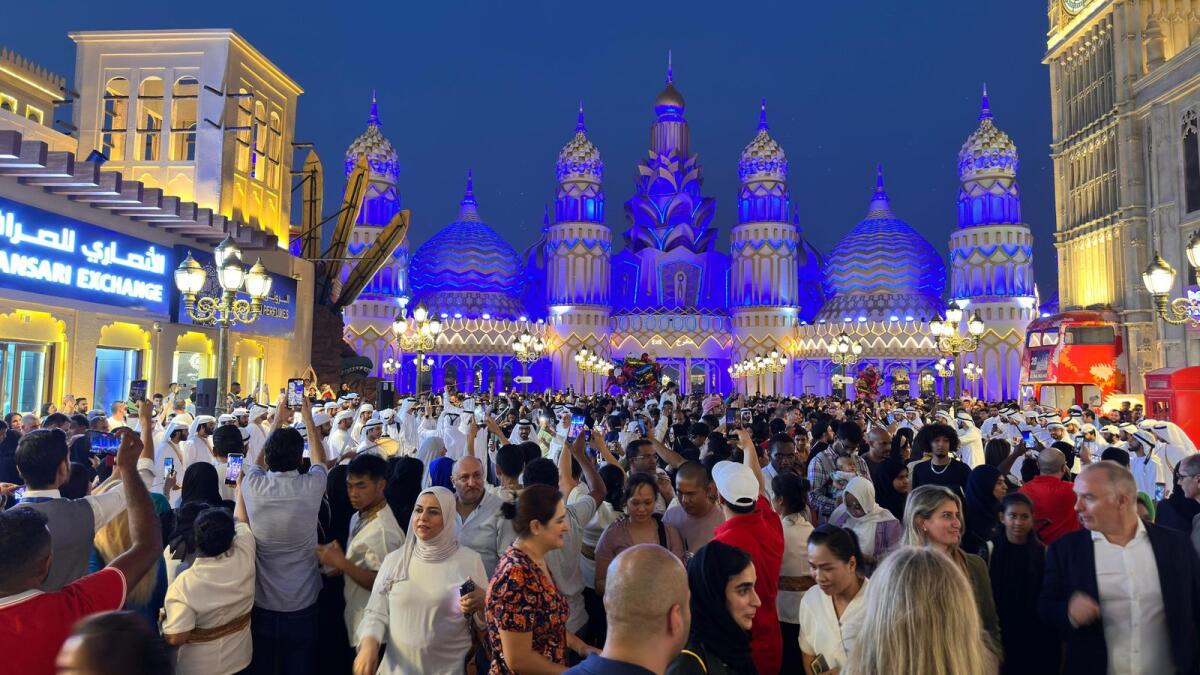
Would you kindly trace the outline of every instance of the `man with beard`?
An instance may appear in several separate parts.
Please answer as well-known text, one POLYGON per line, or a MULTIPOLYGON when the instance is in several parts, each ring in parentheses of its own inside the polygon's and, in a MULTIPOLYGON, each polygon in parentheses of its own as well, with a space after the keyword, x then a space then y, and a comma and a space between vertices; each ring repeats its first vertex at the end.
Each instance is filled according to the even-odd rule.
POLYGON ((183 462, 181 466, 176 468, 180 473, 193 463, 200 462, 216 463, 213 456, 211 436, 215 428, 216 418, 206 415, 198 415, 188 429, 188 437, 182 447, 183 455, 183 462))
POLYGON ((774 493, 771 486, 772 480, 781 473, 799 473, 801 468, 806 464, 807 457, 801 458, 797 452, 796 444, 791 437, 783 433, 772 435, 769 445, 770 462, 762 468, 764 479, 764 490, 769 501, 774 499, 774 493))
POLYGON ((965 495, 966 482, 971 470, 967 465, 952 455, 958 449, 959 437, 954 428, 944 424, 935 423, 923 426, 914 442, 914 446, 927 445, 930 449, 930 461, 917 463, 911 467, 912 489, 928 484, 940 485, 952 489, 961 497, 965 495))
POLYGON ((708 469, 700 463, 689 461, 680 466, 675 475, 676 500, 667 510, 663 517, 663 522, 676 528, 684 539, 685 551, 689 557, 713 539, 715 528, 725 522, 725 514, 716 504, 716 491, 708 469))
POLYGON ((841 502, 841 496, 837 492, 833 475, 838 471, 838 457, 852 457, 856 474, 869 479, 870 474, 865 462, 857 453, 862 437, 861 427, 854 422, 844 422, 838 425, 837 440, 830 446, 812 458, 808 466, 808 479, 811 486, 809 499, 817 518, 817 525, 826 523, 834 510, 841 502))
POLYGON ((867 466, 872 482, 878 485, 878 478, 879 472, 889 458, 891 451, 892 435, 885 427, 875 426, 867 434, 868 451, 864 456, 864 460, 867 466))

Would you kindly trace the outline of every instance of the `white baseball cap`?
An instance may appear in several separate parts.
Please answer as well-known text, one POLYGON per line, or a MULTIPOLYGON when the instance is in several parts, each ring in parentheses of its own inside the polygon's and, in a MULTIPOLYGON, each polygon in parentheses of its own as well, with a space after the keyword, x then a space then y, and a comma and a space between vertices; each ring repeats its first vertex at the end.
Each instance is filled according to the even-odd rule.
POLYGON ((729 461, 720 461, 713 467, 713 476, 718 492, 725 501, 733 505, 744 507, 754 505, 757 501, 760 491, 759 483, 752 469, 745 464, 729 461))

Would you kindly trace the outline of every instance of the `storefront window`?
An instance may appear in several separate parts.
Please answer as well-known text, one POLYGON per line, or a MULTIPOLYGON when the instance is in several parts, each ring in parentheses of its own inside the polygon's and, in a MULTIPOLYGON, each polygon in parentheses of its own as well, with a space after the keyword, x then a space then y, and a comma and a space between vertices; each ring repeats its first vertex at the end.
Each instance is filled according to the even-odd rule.
POLYGON ((46 345, 38 345, 13 342, 0 342, 0 406, 6 412, 14 412, 39 413, 41 404, 47 400, 50 389, 50 366, 53 347, 46 345))
POLYGON ((95 406, 107 412, 113 402, 122 401, 127 398, 130 381, 139 377, 141 370, 142 351, 136 350, 98 347, 96 352, 93 400, 95 406))
POLYGON ((209 361, 208 354, 199 352, 176 351, 174 357, 172 381, 182 384, 192 385, 199 379, 209 377, 209 361))

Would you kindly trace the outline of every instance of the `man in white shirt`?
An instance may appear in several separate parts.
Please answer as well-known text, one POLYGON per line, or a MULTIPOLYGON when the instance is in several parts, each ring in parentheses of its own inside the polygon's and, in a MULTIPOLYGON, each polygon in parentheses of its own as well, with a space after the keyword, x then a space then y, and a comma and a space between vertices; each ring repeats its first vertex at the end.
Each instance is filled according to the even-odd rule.
POLYGON ((249 443, 247 459, 252 462, 256 461, 258 453, 262 450, 266 440, 265 420, 270 412, 270 407, 255 404, 251 407, 249 413, 249 423, 246 427, 249 433, 249 443))
POLYGON ((357 455, 370 454, 383 457, 383 453, 379 445, 379 441, 382 436, 383 430, 383 421, 377 418, 368 421, 363 425, 362 432, 362 442, 357 446, 357 455))
POLYGON ((386 555, 400 547, 404 541, 405 533, 388 504, 384 494, 387 483, 387 462, 377 455, 360 455, 350 462, 347 468, 346 482, 350 503, 357 510, 351 517, 347 550, 344 554, 337 542, 317 547, 317 555, 322 565, 334 569, 346 577, 344 588, 345 605, 344 616, 351 647, 358 644, 357 628, 367 604, 376 575, 386 555))
POLYGON ((1107 673, 1111 675, 1140 675, 1154 673, 1189 673, 1197 671, 1197 626, 1200 609, 1200 565, 1186 535, 1142 522, 1136 513, 1137 487, 1131 474, 1114 462, 1099 462, 1083 468, 1073 485, 1080 522, 1086 529, 1066 534, 1049 546, 1039 608, 1042 619, 1055 625, 1065 641, 1065 673, 1107 673))
POLYGON ((979 429, 975 427, 972 416, 964 411, 959 411, 955 416, 955 424, 960 443, 959 448, 960 459, 973 469, 983 463, 984 457, 984 448, 982 435, 979 429))
POLYGON ((1132 455, 1130 459, 1130 470, 1135 480, 1138 490, 1145 493, 1155 500, 1165 497, 1165 470, 1159 457, 1152 451, 1156 444, 1155 440, 1147 431, 1137 430, 1131 436, 1128 447, 1132 455))
POLYGON ((350 430, 354 420, 354 412, 347 410, 341 410, 333 419, 333 428, 328 438, 330 459, 336 459, 345 452, 356 447, 350 436, 350 430))
POLYGON ((455 462, 452 477, 455 490, 456 506, 455 518, 458 526, 458 540, 460 544, 478 553, 490 578, 501 556, 507 549, 512 540, 502 531, 500 508, 504 501, 499 496, 485 489, 485 476, 483 464, 479 458, 472 456, 464 456, 455 462))
POLYGON ((150 490, 162 494, 174 505, 174 500, 178 495, 178 488, 172 489, 170 494, 165 493, 165 477, 169 474, 174 474, 177 478, 176 482, 180 483, 187 466, 182 448, 183 443, 188 439, 188 428, 192 420, 188 414, 182 414, 174 417, 168 424, 161 439, 155 447, 154 478, 150 490))
POLYGON ((217 420, 213 417, 206 415, 198 415, 189 426, 187 440, 182 444, 183 464, 177 471, 183 471, 186 467, 196 462, 204 462, 215 463, 212 450, 212 442, 211 437, 217 420))
POLYGON ((114 431, 118 428, 128 426, 127 419, 127 404, 123 401, 118 401, 111 404, 111 414, 108 418, 109 431, 114 431))
POLYGON ((350 429, 350 436, 355 444, 362 442, 361 433, 363 425, 373 416, 374 408, 371 404, 362 404, 357 410, 354 423, 350 429))

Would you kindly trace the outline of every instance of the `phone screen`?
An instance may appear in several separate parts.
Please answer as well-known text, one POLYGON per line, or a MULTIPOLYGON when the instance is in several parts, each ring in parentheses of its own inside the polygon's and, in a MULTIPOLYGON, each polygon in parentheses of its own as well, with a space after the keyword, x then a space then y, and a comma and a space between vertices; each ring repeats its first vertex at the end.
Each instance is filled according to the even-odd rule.
POLYGON ((228 462, 226 474, 224 480, 225 484, 231 486, 236 485, 238 476, 241 470, 244 457, 242 454, 230 454, 228 457, 228 462))
POLYGON ((100 455, 116 455, 120 442, 117 436, 113 433, 94 430, 89 430, 87 433, 89 443, 92 453, 100 455))
POLYGON ((482 426, 486 424, 486 413, 481 405, 474 408, 474 415, 475 421, 478 426, 482 426))
POLYGON ((579 436, 585 427, 586 419, 584 415, 577 414, 572 416, 572 417, 567 437, 567 443, 573 443, 579 436))
POLYGON ((751 423, 753 419, 753 409, 741 409, 740 415, 742 422, 747 423, 751 423))
POLYGON ((733 408, 728 408, 725 413, 724 424, 727 430, 732 429, 738 420, 739 409, 733 408))
POLYGON ((175 470, 174 469, 174 463, 173 458, 168 457, 164 459, 164 472, 167 474, 173 474, 175 470))
POLYGON ((1165 489, 1163 485, 1157 484, 1155 490, 1154 501, 1157 502, 1163 499, 1165 489))
POLYGON ((131 407, 135 407, 143 400, 147 400, 147 380, 133 380, 130 385, 128 402, 131 407))
POLYGON ((287 406, 293 410, 299 410, 304 402, 304 383, 303 379, 294 378, 288 380, 287 397, 287 406))
POLYGON ((1026 430, 1022 432, 1024 444, 1026 448, 1031 448, 1035 447, 1035 443, 1032 431, 1030 430, 1026 430))

